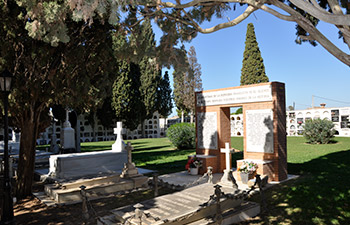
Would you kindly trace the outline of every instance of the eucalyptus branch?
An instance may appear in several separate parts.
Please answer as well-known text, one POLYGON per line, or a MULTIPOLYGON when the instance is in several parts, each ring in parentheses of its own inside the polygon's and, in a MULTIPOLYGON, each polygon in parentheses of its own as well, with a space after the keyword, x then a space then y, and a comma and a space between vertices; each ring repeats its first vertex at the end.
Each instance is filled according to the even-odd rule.
POLYGON ((309 3, 303 0, 290 0, 291 4, 292 3, 299 8, 305 11, 316 18, 325 22, 336 25, 350 25, 350 15, 346 15, 330 14, 324 10, 321 10, 317 7, 316 7, 309 3))
POLYGON ((219 30, 230 27, 234 26, 240 23, 250 16, 250 14, 259 9, 250 5, 249 5, 245 11, 234 19, 228 22, 221 23, 215 26, 208 28, 203 29, 198 25, 197 29, 198 29, 199 32, 204 33, 212 33, 219 30))
POLYGON ((300 13, 296 11, 292 8, 284 4, 278 0, 271 0, 271 3, 281 9, 288 13, 293 17, 295 22, 299 25, 306 31, 310 34, 310 36, 316 40, 319 43, 330 53, 345 64, 349 66, 350 66, 350 55, 345 53, 336 46, 319 31, 307 18, 303 17, 300 13))

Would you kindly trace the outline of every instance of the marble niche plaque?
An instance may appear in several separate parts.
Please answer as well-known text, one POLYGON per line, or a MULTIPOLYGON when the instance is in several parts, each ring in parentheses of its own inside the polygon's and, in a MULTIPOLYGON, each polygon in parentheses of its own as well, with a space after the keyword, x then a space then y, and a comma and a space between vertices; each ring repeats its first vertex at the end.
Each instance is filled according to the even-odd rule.
POLYGON ((263 109, 261 110, 246 110, 246 134, 247 152, 274 153, 273 144, 273 113, 272 109, 263 109))
POLYGON ((217 129, 217 113, 215 112, 204 112, 200 113, 197 113, 197 132, 198 148, 205 149, 217 149, 218 144, 217 129))

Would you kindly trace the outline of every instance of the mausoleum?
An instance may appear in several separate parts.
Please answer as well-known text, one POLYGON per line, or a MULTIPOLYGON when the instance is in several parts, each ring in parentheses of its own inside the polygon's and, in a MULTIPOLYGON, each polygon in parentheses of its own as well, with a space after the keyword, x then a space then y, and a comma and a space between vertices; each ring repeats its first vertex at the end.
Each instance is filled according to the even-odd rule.
MULTIPOLYGON (((219 150, 225 148, 225 143, 230 143, 231 132, 230 107, 243 107, 244 160, 248 160, 255 161, 259 166, 258 173, 262 175, 268 175, 270 181, 280 181, 287 178, 287 160, 286 135, 285 84, 276 82, 271 82, 235 87, 197 92, 196 95, 196 155, 203 160, 202 174, 207 166, 213 166, 213 172, 223 172, 225 168, 225 154, 219 150)), ((238 161, 236 167, 240 166, 241 161, 238 161)))

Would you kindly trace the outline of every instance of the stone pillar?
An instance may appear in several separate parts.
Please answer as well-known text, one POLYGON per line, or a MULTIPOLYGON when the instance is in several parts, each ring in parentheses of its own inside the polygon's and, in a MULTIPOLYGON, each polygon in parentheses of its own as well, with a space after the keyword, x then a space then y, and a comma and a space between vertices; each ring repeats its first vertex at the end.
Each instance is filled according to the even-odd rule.
POLYGON ((75 149, 75 143, 74 130, 71 126, 71 125, 69 121, 69 112, 67 108, 66 110, 66 120, 63 124, 63 127, 61 131, 61 148, 65 150, 72 149, 70 150, 75 149))

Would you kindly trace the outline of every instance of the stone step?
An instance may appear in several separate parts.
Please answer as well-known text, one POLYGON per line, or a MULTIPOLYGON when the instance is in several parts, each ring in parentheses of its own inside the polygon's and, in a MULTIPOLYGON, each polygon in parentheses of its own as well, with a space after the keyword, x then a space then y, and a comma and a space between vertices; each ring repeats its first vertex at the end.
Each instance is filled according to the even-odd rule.
POLYGON ((120 173, 116 173, 116 174, 93 178, 87 179, 80 179, 73 181, 60 183, 61 187, 65 189, 78 188, 82 185, 86 186, 87 187, 102 183, 119 182, 121 178, 120 177, 121 174, 120 173))

